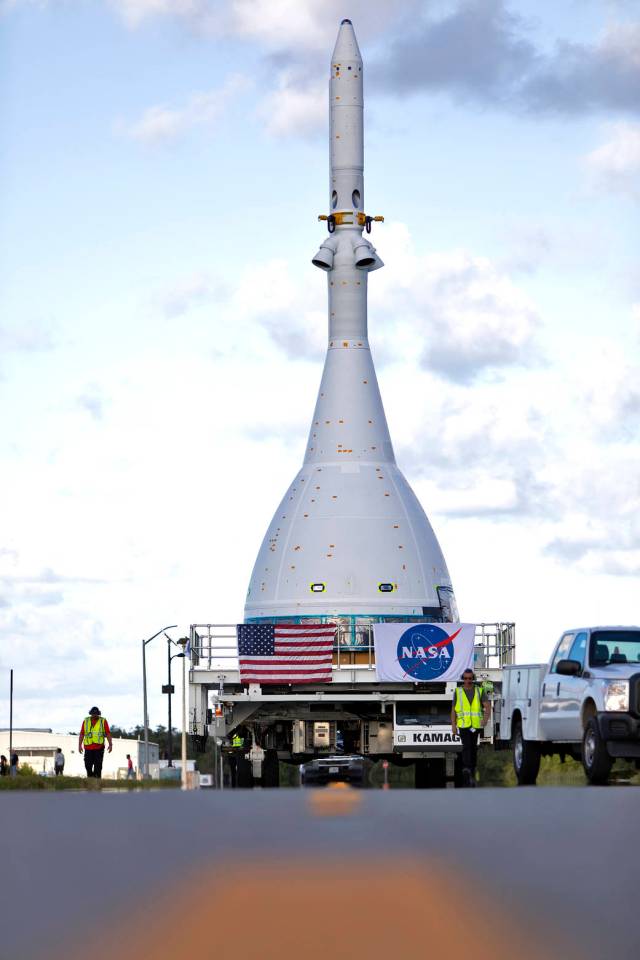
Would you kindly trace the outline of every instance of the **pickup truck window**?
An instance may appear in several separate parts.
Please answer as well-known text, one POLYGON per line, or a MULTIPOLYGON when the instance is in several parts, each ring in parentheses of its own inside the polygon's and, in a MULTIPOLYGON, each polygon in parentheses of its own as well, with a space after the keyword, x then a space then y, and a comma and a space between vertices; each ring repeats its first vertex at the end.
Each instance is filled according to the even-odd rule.
POLYGON ((640 663, 640 631, 602 630, 592 632, 589 647, 589 661, 592 666, 602 666, 613 664, 640 663))
POLYGON ((585 662, 587 638, 587 631, 582 631, 577 634, 569 652, 568 659, 576 660, 580 662, 581 666, 584 667, 585 662))
POLYGON ((563 636, 556 650, 552 663, 550 672, 555 672, 557 664, 561 659, 568 659, 571 647, 576 636, 575 633, 568 633, 563 636))

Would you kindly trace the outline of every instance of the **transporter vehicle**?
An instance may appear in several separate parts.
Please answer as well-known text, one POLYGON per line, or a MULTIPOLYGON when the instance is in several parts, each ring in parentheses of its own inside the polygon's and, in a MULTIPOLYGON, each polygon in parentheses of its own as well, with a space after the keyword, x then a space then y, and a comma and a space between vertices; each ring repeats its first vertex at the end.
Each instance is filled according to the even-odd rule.
MULTIPOLYGON (((195 738, 210 737, 235 768, 237 786, 277 786, 282 762, 300 764, 341 754, 415 765, 418 786, 453 784, 460 743, 451 733, 450 710, 459 667, 473 657, 474 624, 461 624, 446 560, 429 519, 397 463, 377 379, 369 339, 368 278, 385 265, 367 236, 385 217, 366 212, 364 169, 364 66, 351 19, 342 19, 329 65, 329 179, 326 212, 318 216, 328 231, 310 262, 327 276, 327 338, 324 365, 302 464, 276 508, 259 547, 247 589, 243 623, 229 628, 200 623, 191 627, 190 724, 195 738), (404 646, 395 646, 397 629, 409 638, 404 646), (388 636, 387 646, 374 642, 374 634, 388 636), (465 652, 456 658, 453 640, 463 632, 456 646, 465 652)), ((475 664, 481 677, 499 686, 502 665, 513 662, 514 624, 481 624, 475 636, 475 664)))
POLYGON ((519 784, 535 784, 538 775, 541 756, 556 754, 581 759, 587 779, 593 784, 606 784, 615 758, 632 758, 640 768, 640 627, 611 626, 578 628, 565 631, 558 641, 548 664, 505 666, 502 691, 495 717, 495 742, 498 747, 512 745, 514 768, 519 784))
MULTIPOLYGON (((237 762, 237 786, 279 786, 281 762, 305 766, 317 759, 323 763, 305 767, 304 781, 309 782, 329 758, 363 758, 366 765, 381 759, 400 766, 414 765, 417 788, 453 786, 459 783, 460 739, 451 733, 450 710, 457 682, 394 682, 378 680, 371 626, 366 633, 359 617, 356 632, 347 617, 337 628, 330 681, 305 685, 241 683, 238 667, 236 625, 195 624, 191 628, 191 650, 189 728, 202 747, 218 753, 218 786, 222 781, 219 762, 228 755, 234 732, 241 730, 244 748, 237 762)), ((477 680, 493 688, 490 701, 500 696, 503 668, 514 660, 516 626, 512 623, 477 624, 474 657, 477 680)), ((486 742, 492 741, 493 729, 491 722, 486 729, 486 742)), ((331 759, 325 772, 343 764, 331 759)))

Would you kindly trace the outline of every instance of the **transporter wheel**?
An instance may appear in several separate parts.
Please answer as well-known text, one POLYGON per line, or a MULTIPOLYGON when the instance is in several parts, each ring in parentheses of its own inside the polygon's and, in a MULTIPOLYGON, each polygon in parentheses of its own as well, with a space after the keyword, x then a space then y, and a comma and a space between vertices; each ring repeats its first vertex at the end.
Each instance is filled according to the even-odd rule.
POLYGON ((513 763, 518 785, 535 785, 538 776, 541 758, 539 745, 535 742, 523 739, 522 722, 518 722, 514 729, 512 741, 513 751, 513 763))
POLYGON ((605 743, 600 734, 597 721, 593 716, 588 722, 585 730, 583 740, 582 761, 584 770, 589 783, 595 785, 607 784, 613 762, 607 751, 605 743))
POLYGON ((252 763, 243 756, 237 758, 237 768, 236 783, 238 788, 253 788, 253 776, 252 763))
POLYGON ((458 753, 456 756, 454 766, 454 772, 453 781, 455 789, 462 788, 464 784, 462 761, 462 754, 458 753))
POLYGON ((280 786, 280 774, 278 756, 276 750, 270 749, 266 751, 262 766, 262 785, 266 788, 276 788, 280 786))
POLYGON ((446 787, 446 767, 445 760, 427 759, 418 759, 415 764, 415 785, 416 789, 440 789, 446 787))

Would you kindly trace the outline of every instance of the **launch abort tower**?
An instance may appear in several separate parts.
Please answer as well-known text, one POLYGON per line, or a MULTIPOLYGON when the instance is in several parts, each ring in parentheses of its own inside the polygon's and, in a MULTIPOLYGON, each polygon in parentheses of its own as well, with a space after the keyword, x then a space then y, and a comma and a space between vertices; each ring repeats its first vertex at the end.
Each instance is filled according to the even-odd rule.
POLYGON ((396 463, 368 340, 367 313, 367 275, 384 265, 363 232, 370 233, 374 218, 364 213, 363 140, 363 63, 351 21, 343 19, 331 61, 330 98, 330 213, 324 217, 330 232, 313 259, 313 264, 327 272, 329 312, 328 349, 303 465, 277 508, 263 541, 252 574, 245 607, 246 622, 275 622, 295 618, 336 621, 356 641, 356 635, 373 622, 388 619, 451 621, 458 619, 450 577, 440 548, 426 514, 396 463))

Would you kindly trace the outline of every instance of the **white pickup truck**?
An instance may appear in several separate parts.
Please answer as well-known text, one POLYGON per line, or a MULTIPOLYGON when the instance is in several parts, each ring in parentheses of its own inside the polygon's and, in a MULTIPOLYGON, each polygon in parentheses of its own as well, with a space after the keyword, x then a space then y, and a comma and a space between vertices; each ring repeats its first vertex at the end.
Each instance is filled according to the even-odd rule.
POLYGON ((634 758, 640 767, 640 627, 581 627, 563 633, 548 664, 505 666, 501 697, 495 720, 496 747, 512 745, 514 767, 519 784, 535 784, 538 775, 541 755, 570 755, 582 761, 587 779, 594 784, 606 783, 615 758, 634 758))

